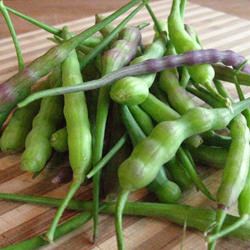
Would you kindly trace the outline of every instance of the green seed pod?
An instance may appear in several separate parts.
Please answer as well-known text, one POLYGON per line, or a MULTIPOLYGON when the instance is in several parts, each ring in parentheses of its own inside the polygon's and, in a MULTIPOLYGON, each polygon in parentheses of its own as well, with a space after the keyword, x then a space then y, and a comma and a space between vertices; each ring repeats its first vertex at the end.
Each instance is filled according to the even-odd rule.
MULTIPOLYGON (((143 76, 135 77, 127 77, 117 81, 111 88, 110 95, 112 99, 116 102, 121 104, 132 105, 138 104, 143 102, 147 97, 149 93, 149 89, 153 83, 155 78, 156 74, 148 74, 143 76)), ((145 51, 143 55, 134 59, 130 65, 139 63, 149 59, 153 59, 158 58, 164 55, 165 49, 165 43, 160 39, 155 40, 145 51)))
POLYGON ((51 145, 54 150, 58 152, 64 152, 68 151, 68 145, 67 138, 68 140, 67 129, 65 128, 61 128, 63 129, 58 130, 52 134, 51 139, 50 138, 51 145))
POLYGON ((142 130, 146 135, 150 133, 152 130, 154 126, 152 121, 151 117, 138 106, 136 105, 132 105, 128 107, 129 109, 129 110, 137 122, 139 126, 140 126, 142 130))
MULTIPOLYGON (((35 101, 27 106, 27 107, 20 108, 15 111, 10 120, 7 126, 3 132, 0 142, 1 148, 2 151, 8 153, 12 153, 23 150, 25 146, 25 140, 28 134, 32 127, 32 123, 33 119, 38 112, 39 110, 40 105, 40 101, 35 101)), ((48 88, 52 86, 46 78, 45 80, 38 83, 37 84, 33 90, 34 92, 48 88)))
MULTIPOLYGON (((194 40, 192 38, 187 32, 184 25, 183 20, 181 16, 180 9, 180 4, 181 4, 180 0, 174 0, 173 2, 172 9, 170 15, 168 19, 168 27, 170 39, 174 46, 177 52, 181 54, 190 51, 196 50, 200 50, 201 46, 194 40)), ((188 68, 190 75, 195 82, 202 84, 210 84, 212 81, 214 77, 215 73, 212 66, 207 64, 199 64, 201 65, 197 65, 189 67, 188 68)))
POLYGON ((214 129, 215 130, 225 128, 232 119, 248 106, 250 99, 232 105, 232 110, 224 108, 215 109, 211 110, 202 108, 195 108, 189 111, 179 119, 175 121, 163 122, 157 125, 152 131, 150 135, 136 146, 129 158, 120 165, 119 172, 119 181, 123 191, 133 191, 148 185, 156 176, 161 166, 169 161, 173 157, 183 141, 189 137, 214 129))
MULTIPOLYGON (((165 173, 165 171, 163 167, 162 166, 156 178, 146 187, 150 190, 149 191, 153 192, 160 201, 164 203, 170 203, 175 202, 179 200, 181 196, 181 191, 177 184, 169 180, 168 179, 165 173)), ((128 107, 122 105, 121 107, 122 119, 125 126, 127 130, 132 142, 134 146, 139 143, 139 142, 145 138, 145 134, 144 133, 138 124, 142 124, 141 119, 141 115, 138 116, 139 111, 135 113, 134 117, 128 108, 128 107)), ((150 131, 154 128, 152 124, 150 131)), ((147 130, 149 127, 148 125, 147 130)), ((148 134, 150 133, 145 133, 148 134)))
POLYGON ((134 105, 141 103, 145 100, 149 93, 149 90, 146 83, 141 79, 145 76, 142 76, 142 78, 134 77, 127 77, 117 82, 113 86, 111 89, 110 93, 110 97, 116 102, 121 104, 134 105))
POLYGON ((217 193, 217 203, 223 205, 227 208, 231 206, 238 198, 244 186, 246 179, 248 171, 249 163, 250 152, 249 147, 249 130, 246 123, 244 116, 240 115, 234 119, 231 124, 230 128, 232 140, 229 150, 225 167, 223 173, 222 181, 217 193))
POLYGON ((190 151, 195 161, 200 162, 198 163, 206 164, 206 165, 218 168, 223 168, 225 164, 228 152, 228 150, 224 148, 218 147, 211 147, 203 145, 202 145, 197 148, 191 147, 189 147, 189 151, 190 151))
POLYGON ((245 214, 250 214, 250 201, 249 203, 250 197, 250 172, 249 170, 247 177, 244 188, 240 194, 238 201, 238 207, 239 213, 241 216, 245 214))
MULTIPOLYGON (((25 142, 25 150, 22 156, 21 161, 21 168, 26 171, 34 173, 40 171, 45 165, 45 164, 50 157, 52 152, 52 149, 50 143, 50 138, 52 134, 63 120, 63 98, 59 96, 54 97, 47 97, 42 100, 41 105, 39 112, 33 120, 32 129, 28 135, 25 142)), ((50 83, 54 83, 54 86, 59 86, 61 83, 61 73, 59 69, 58 69, 52 73, 49 79, 50 83)))
POLYGON ((183 167, 178 159, 173 159, 167 163, 167 169, 170 173, 174 181, 175 182, 180 186, 182 190, 186 190, 190 189, 193 185, 192 179, 190 177, 186 171, 183 167))
POLYGON ((160 202, 166 203, 174 203, 180 199, 181 195, 181 191, 178 185, 175 183, 167 179, 164 169, 165 168, 161 168, 159 172, 154 181, 147 186, 147 188, 151 191, 155 193, 160 202))
POLYGON ((37 101, 32 103, 25 107, 16 110, 11 119, 9 123, 5 129, 2 135, 0 142, 2 152, 9 153, 20 151, 24 148, 25 144, 25 139, 32 127, 32 121, 35 116, 39 110, 40 105, 40 101, 37 101))

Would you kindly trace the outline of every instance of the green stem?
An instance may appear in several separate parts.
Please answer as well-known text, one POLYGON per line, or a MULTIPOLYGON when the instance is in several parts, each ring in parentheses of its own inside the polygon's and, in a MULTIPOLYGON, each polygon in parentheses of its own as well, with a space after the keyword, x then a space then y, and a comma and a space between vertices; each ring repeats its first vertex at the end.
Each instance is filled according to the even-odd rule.
POLYGON ((123 250, 125 249, 125 245, 124 241, 122 225, 122 217, 123 211, 125 207, 126 203, 129 193, 129 191, 123 190, 119 193, 117 200, 117 203, 115 213, 115 226, 116 230, 117 242, 118 250, 123 250))
POLYGON ((0 12, 2 13, 7 25, 9 30, 15 47, 18 63, 19 71, 22 71, 24 68, 24 62, 22 53, 21 49, 16 33, 12 22, 6 7, 3 2, 4 1, 0 1, 0 12))
POLYGON ((197 173, 195 168, 191 161, 189 159, 187 155, 187 152, 181 147, 180 147, 177 153, 181 161, 183 166, 191 178, 196 187, 205 195, 210 199, 212 200, 216 200, 215 199, 206 186, 202 181, 197 173))
MULTIPOLYGON (((55 239, 57 239, 69 233, 83 225, 91 219, 91 213, 87 212, 80 213, 82 214, 77 215, 65 222, 59 226, 57 228, 55 232, 55 239)), ((5 250, 30 250, 39 249, 43 246, 48 245, 48 241, 44 240, 45 235, 40 235, 42 236, 37 236, 19 243, 15 244, 2 248, 0 249, 5 250)))
POLYGON ((144 0, 145 4, 145 6, 154 23, 156 29, 159 34, 163 40, 167 45, 168 41, 168 40, 166 31, 163 31, 159 22, 151 7, 147 2, 147 1, 144 0))
POLYGON ((87 54, 81 62, 81 68, 83 68, 89 63, 104 49, 110 44, 117 35, 127 24, 143 7, 145 5, 141 4, 133 11, 116 27, 109 35, 105 37, 101 43, 97 46, 88 54, 87 54))
POLYGON ((215 86, 217 90, 223 97, 228 98, 230 96, 226 89, 224 87, 221 81, 215 79, 214 82, 215 86))
POLYGON ((111 149, 103 158, 99 161, 87 175, 87 178, 91 178, 100 170, 109 162, 120 149, 124 146, 126 141, 127 141, 127 134, 123 135, 111 149))
POLYGON ((100 30, 108 24, 133 7, 138 4, 139 0, 132 0, 127 4, 122 7, 99 23, 83 31, 77 35, 57 46, 52 48, 47 52, 43 55, 35 60, 26 67, 23 71, 18 73, 9 79, 1 85, 1 89, 4 89, 4 91, 0 91, 0 126, 2 126, 10 112, 16 105, 20 100, 22 100, 30 94, 30 90, 31 86, 41 78, 49 73, 67 58, 71 52, 75 48, 84 41, 100 30), (7 97, 5 93, 9 93, 7 97))
POLYGON ((6 9, 11 13, 23 19, 48 32, 52 34, 60 36, 62 31, 62 30, 46 24, 33 18, 22 13, 10 7, 6 6, 6 9))
MULTIPOLYGON (((214 210, 210 209, 202 208, 197 208, 185 205, 177 204, 164 204, 160 203, 138 202, 127 202, 124 209, 124 214, 136 216, 147 216, 151 217, 164 218, 169 220, 182 226, 186 222, 187 226, 204 232, 214 222, 216 218, 216 214, 214 210)), ((0 193, 0 199, 9 200, 20 202, 27 202, 33 204, 40 205, 44 205, 54 207, 58 207, 62 204, 63 200, 61 199, 46 197, 40 197, 27 195, 4 193, 0 193)), ((229 236, 245 240, 250 240, 250 220, 234 231, 230 232, 229 236)), ((67 208, 78 211, 87 211, 91 212, 94 204, 90 201, 81 201, 71 200, 67 208)), ((101 210, 101 213, 108 214, 114 214, 115 210, 115 202, 105 202, 101 204, 105 207, 101 210)), ((225 228, 235 223, 240 218, 231 215, 227 215, 225 222, 225 228)))
MULTIPOLYGON (((49 25, 46 24, 20 12, 10 7, 6 6, 5 6, 8 11, 13 14, 21 18, 38 27, 54 35, 56 37, 52 38, 47 38, 50 40, 57 43, 60 43, 61 41, 60 36, 61 38, 62 33, 62 29, 59 29, 53 26, 49 25)), ((91 47, 95 46, 100 43, 100 38, 96 37, 91 37, 82 42, 84 44, 91 47)))
MULTIPOLYGON (((225 210, 220 208, 218 208, 216 214, 216 226, 214 230, 214 231, 215 234, 219 233, 219 232, 221 229, 225 220, 227 215, 225 210)), ((208 245, 208 249, 211 250, 215 250, 216 242, 216 240, 212 241, 210 241, 208 245)))
POLYGON ((61 204, 61 205, 57 211, 55 216, 53 219, 52 223, 48 232, 46 233, 46 237, 51 244, 53 241, 57 226, 62 215, 64 211, 67 207, 67 205, 73 197, 76 192, 79 188, 81 184, 81 181, 73 181, 66 196, 64 200, 61 204))
MULTIPOLYGON (((216 63, 213 67, 215 71, 216 75, 215 78, 221 80, 231 83, 234 83, 235 85, 235 73, 238 71, 232 68, 217 64, 216 63)), ((246 73, 242 72, 240 72, 237 74, 237 78, 240 85, 250 86, 250 75, 246 73)))
POLYGON ((208 243, 214 242, 215 241, 227 235, 233 231, 234 231, 246 223, 249 219, 249 215, 247 214, 244 215, 238 220, 233 224, 225 228, 219 232, 220 233, 214 234, 212 235, 207 238, 208 243))
POLYGON ((208 92, 204 91, 201 92, 201 91, 193 87, 189 86, 186 87, 186 88, 188 92, 192 93, 194 95, 211 106, 214 107, 225 107, 225 105, 219 101, 215 99, 210 95, 209 94, 208 92))

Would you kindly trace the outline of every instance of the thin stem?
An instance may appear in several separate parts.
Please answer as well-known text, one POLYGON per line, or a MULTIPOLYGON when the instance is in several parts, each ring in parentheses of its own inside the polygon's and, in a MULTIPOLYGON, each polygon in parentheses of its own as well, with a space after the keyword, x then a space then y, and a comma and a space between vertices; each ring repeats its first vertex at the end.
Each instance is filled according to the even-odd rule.
POLYGON ((79 188, 81 184, 81 182, 79 181, 73 181, 65 198, 57 211, 55 216, 54 217, 51 225, 49 230, 46 234, 46 238, 47 238, 49 242, 53 242, 57 226, 62 215, 65 209, 67 208, 68 204, 73 197, 76 192, 79 188))
POLYGON ((164 41, 166 43, 168 43, 167 32, 162 30, 161 26, 157 18, 148 2, 144 0, 145 4, 145 6, 154 23, 156 29, 161 37, 164 41))
POLYGON ((7 12, 7 8, 4 4, 3 1, 0 1, 0 12, 2 13, 7 25, 9 30, 15 47, 18 63, 19 72, 20 70, 21 72, 24 68, 24 61, 21 49, 18 38, 15 31, 14 26, 9 15, 8 10, 7 12))
POLYGON ((110 44, 116 36, 127 24, 144 6, 144 4, 141 4, 133 11, 116 27, 109 35, 105 37, 101 43, 93 49, 92 50, 91 52, 87 54, 81 62, 81 69, 82 69, 89 63, 104 49, 110 44))
POLYGON ((224 87, 221 81, 215 79, 214 82, 214 84, 217 90, 220 94, 221 95, 226 98, 230 98, 231 100, 230 95, 224 87))
POLYGON ((123 250, 125 249, 125 245, 124 241, 122 225, 122 216, 123 212, 129 193, 128 191, 124 191, 124 190, 120 192, 118 196, 116 208, 115 215, 115 226, 116 230, 117 244, 118 250, 123 250))
POLYGON ((246 214, 244 215, 238 220, 233 224, 225 228, 221 231, 218 233, 212 235, 207 238, 208 243, 218 240, 218 239, 223 237, 227 235, 233 231, 234 231, 243 225, 248 221, 249 217, 249 216, 250 215, 246 214))
MULTIPOLYGON (((227 214, 226 213, 225 209, 223 208, 218 208, 216 214, 216 226, 214 230, 215 235, 216 234, 219 233, 219 232, 221 229, 225 220, 227 214)), ((216 240, 212 241, 210 241, 208 245, 208 249, 210 250, 214 250, 216 245, 216 240)))
POLYGON ((145 28, 150 25, 150 23, 145 21, 141 23, 136 26, 139 30, 143 30, 145 28))
POLYGON ((249 61, 245 60, 241 65, 238 65, 240 66, 236 69, 234 77, 236 89, 240 100, 244 100, 245 98, 242 90, 239 83, 237 76, 239 73, 244 67, 247 63, 249 61))
POLYGON ((111 149, 98 163, 94 166, 92 170, 88 173, 87 178, 92 178, 96 173, 97 172, 103 168, 115 155, 124 145, 127 140, 127 134, 123 135, 111 149))
MULTIPOLYGON (((91 218, 91 213, 87 212, 84 212, 80 214, 75 216, 62 224, 56 228, 55 235, 55 239, 57 239, 69 233, 83 225, 88 222, 91 218)), ((40 247, 44 246, 49 244, 49 242, 45 240, 45 235, 43 234, 44 235, 34 237, 30 239, 20 242, 0 249, 5 250, 29 250, 40 249, 40 247)))
POLYGON ((6 6, 6 9, 11 13, 23 19, 40 28, 52 34, 60 36, 62 30, 46 24, 33 18, 22 13, 10 7, 6 6))
MULTIPOLYGON (((145 216, 163 218, 167 219, 182 226, 186 222, 188 227, 195 228, 201 231, 207 231, 208 227, 214 222, 216 216, 215 211, 211 209, 191 207, 186 205, 176 204, 164 204, 160 203, 140 202, 127 202, 124 210, 124 214, 136 216, 145 216)), ((55 198, 16 194, 6 193, 0 193, 0 199, 9 200, 20 202, 27 202, 33 204, 50 206, 51 207, 58 207, 62 204, 63 200, 55 198)), ((92 201, 83 201, 71 200, 67 208, 78 211, 86 211, 91 212, 93 207, 91 206, 93 205, 92 201)), ((230 233, 230 235, 244 240, 248 240, 250 236, 250 222, 248 221, 240 227, 230 233)), ((115 202, 105 202, 101 204, 105 207, 99 212, 106 214, 115 214, 115 202)), ((227 215, 225 222, 225 226, 229 226, 235 223, 239 218, 231 215, 227 215)), ((13 247, 12 249, 18 249, 13 247)), ((35 249, 34 247, 30 249, 35 249)), ((26 248, 23 249, 27 250, 26 248)))
POLYGON ((177 153, 181 161, 183 166, 191 178, 196 187, 206 196, 210 199, 212 200, 216 200, 215 199, 213 196, 202 181, 196 171, 195 167, 190 160, 185 151, 185 150, 180 147, 177 153))

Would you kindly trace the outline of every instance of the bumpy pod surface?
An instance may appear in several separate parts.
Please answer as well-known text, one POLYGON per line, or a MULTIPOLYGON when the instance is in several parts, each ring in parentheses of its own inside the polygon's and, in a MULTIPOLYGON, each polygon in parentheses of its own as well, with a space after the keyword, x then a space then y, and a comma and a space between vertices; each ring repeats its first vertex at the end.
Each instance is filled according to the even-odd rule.
POLYGON ((121 164, 119 170, 119 179, 122 189, 132 191, 143 187, 149 184, 156 176, 161 166, 167 162, 173 157, 183 141, 191 136, 208 131, 212 129, 221 129, 226 127, 231 120, 233 118, 243 110, 244 110, 243 106, 247 108, 249 100, 247 100, 233 105, 233 112, 225 108, 209 110, 202 108, 194 108, 177 120, 168 122, 162 122, 155 127, 149 136, 137 145, 128 159, 121 164))

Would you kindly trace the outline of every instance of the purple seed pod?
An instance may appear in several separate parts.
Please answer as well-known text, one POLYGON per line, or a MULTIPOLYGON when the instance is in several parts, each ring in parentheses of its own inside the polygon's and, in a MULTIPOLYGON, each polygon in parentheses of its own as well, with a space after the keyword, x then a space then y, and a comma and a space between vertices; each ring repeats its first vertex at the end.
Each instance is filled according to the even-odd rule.
POLYGON ((120 40, 115 41, 112 45, 111 49, 108 50, 103 54, 102 59, 102 66, 103 72, 102 72, 104 75, 109 72, 111 72, 118 69, 127 64, 133 59, 137 52, 137 48, 139 44, 141 41, 141 34, 138 28, 134 27, 128 27, 123 30, 122 34, 120 34, 120 40))
MULTIPOLYGON (((242 63, 246 62, 246 59, 242 56, 231 50, 220 51, 216 49, 207 49, 203 50, 191 51, 180 55, 168 56, 164 57, 160 59, 152 60, 145 61, 145 71, 142 73, 151 72, 158 72, 163 70, 167 68, 172 68, 179 67, 185 65, 190 66, 200 64, 212 64, 220 62, 227 66, 231 66, 234 68, 240 67, 242 63)), ((242 69, 243 72, 250 74, 250 65, 246 64, 242 69)), ((140 66, 144 65, 142 63, 140 66)))
MULTIPOLYGON (((244 57, 231 50, 221 51, 214 49, 207 49, 201 50, 191 51, 183 54, 168 56, 163 57, 159 59, 152 59, 136 64, 127 66, 106 75, 99 79, 87 82, 83 84, 80 83, 77 85, 69 87, 61 87, 38 92, 32 95, 31 95, 18 105, 22 107, 33 101, 44 97, 51 96, 59 95, 81 91, 84 91, 96 89, 109 85, 122 78, 129 76, 135 76, 150 73, 154 73, 162 71, 166 69, 179 67, 182 66, 190 66, 200 64, 214 64, 220 62, 228 66, 231 66, 236 69, 240 67, 246 60, 244 57)), ((241 71, 250 74, 250 64, 245 64, 241 71)))

